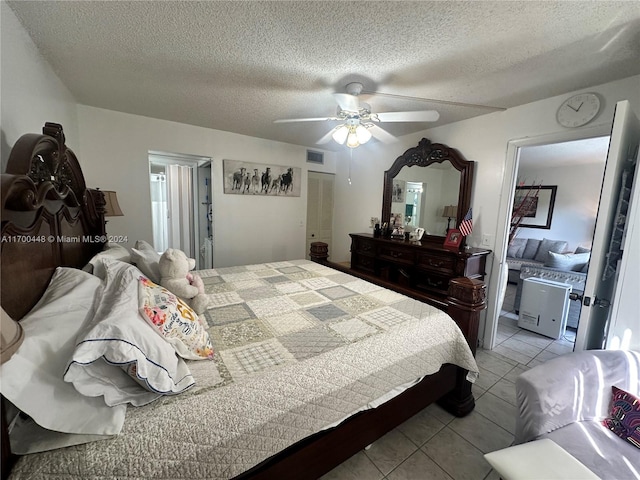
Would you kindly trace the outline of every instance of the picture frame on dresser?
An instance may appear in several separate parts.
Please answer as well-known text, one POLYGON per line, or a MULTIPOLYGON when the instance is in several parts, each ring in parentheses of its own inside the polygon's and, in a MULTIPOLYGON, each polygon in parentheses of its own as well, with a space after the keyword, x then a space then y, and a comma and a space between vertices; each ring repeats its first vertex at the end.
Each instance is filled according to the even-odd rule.
POLYGON ((456 251, 459 250, 463 237, 462 232, 458 229, 454 228, 448 230, 444 243, 444 247, 447 249, 456 251))

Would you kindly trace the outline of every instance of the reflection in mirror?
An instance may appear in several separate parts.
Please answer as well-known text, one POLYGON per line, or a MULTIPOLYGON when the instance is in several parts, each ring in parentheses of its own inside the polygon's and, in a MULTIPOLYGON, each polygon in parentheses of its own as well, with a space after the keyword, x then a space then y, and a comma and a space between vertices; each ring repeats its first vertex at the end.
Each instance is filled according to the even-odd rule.
POLYGON ((393 185, 394 193, 392 197, 391 211, 394 219, 398 219, 398 213, 403 215, 405 229, 410 231, 418 227, 424 228, 427 235, 445 236, 449 225, 454 229, 456 220, 456 211, 450 216, 450 211, 445 212, 445 207, 452 206, 457 206, 459 193, 460 179, 460 173, 448 160, 441 163, 435 163, 425 167, 403 167, 395 178, 393 185))
POLYGON ((448 224, 451 228, 457 227, 470 206, 474 172, 474 162, 465 160, 460 153, 444 144, 432 143, 424 137, 416 147, 410 148, 397 158, 384 175, 383 200, 381 221, 383 226, 387 223, 392 227, 391 231, 404 227, 410 232, 418 228, 427 230, 421 240, 422 244, 429 243, 442 245, 445 238, 448 224), (455 215, 449 217, 450 211, 445 211, 445 207, 456 207, 455 215))

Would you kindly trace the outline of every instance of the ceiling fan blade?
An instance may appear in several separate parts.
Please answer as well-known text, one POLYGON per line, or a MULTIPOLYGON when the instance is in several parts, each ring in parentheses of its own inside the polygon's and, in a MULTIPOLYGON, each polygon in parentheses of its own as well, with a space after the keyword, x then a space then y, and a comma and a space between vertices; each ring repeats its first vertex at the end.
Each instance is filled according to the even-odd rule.
POLYGON ((369 132, 371 133, 373 137, 380 141, 384 143, 392 143, 397 141, 397 138, 385 130, 381 128, 376 125, 371 125, 373 126, 368 127, 369 132))
POLYGON ((437 121, 440 116, 438 112, 434 110, 429 110, 425 111, 417 111, 395 112, 386 112, 373 114, 372 119, 377 118, 378 121, 383 122, 428 122, 437 121))
POLYGON ((308 118, 288 119, 284 119, 274 120, 274 123, 284 123, 303 122, 322 121, 335 120, 339 120, 338 118, 334 117, 318 117, 316 118, 308 118))
POLYGON ((328 143, 331 139, 332 141, 332 136, 336 129, 334 129, 336 128, 332 129, 326 134, 317 141, 316 144, 323 144, 328 143))
POLYGON ((333 93, 334 98, 342 110, 349 112, 359 112, 359 102, 357 97, 348 94, 340 93, 333 93))

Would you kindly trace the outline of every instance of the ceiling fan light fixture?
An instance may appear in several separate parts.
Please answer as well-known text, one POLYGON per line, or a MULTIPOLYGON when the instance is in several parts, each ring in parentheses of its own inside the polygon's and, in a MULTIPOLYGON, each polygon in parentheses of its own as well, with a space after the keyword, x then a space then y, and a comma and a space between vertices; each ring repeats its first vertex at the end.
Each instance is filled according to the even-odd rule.
POLYGON ((344 124, 337 127, 332 135, 332 138, 339 144, 344 144, 345 140, 346 140, 349 133, 349 128, 345 125, 344 124))
POLYGON ((363 144, 367 142, 371 139, 372 135, 366 127, 361 124, 356 127, 355 131, 359 144, 363 144))
POLYGON ((360 144, 358 140, 357 133, 356 135, 355 129, 349 131, 349 133, 347 137, 347 144, 346 142, 347 147, 351 148, 355 148, 359 146, 360 144))

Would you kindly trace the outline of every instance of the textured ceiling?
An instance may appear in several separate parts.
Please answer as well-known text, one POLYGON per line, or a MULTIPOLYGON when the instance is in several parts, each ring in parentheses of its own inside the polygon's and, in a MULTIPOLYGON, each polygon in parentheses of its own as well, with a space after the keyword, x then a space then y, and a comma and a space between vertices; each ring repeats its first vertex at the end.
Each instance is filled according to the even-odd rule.
MULTIPOLYGON (((278 118, 334 116, 337 107, 330 93, 343 92, 347 82, 359 79, 367 91, 499 107, 511 107, 640 73, 640 2, 597 1, 447 2, 410 2, 306 1, 300 2, 68 1, 10 1, 10 5, 42 53, 79 103, 312 147, 336 123, 273 124, 278 118)), ((488 108, 460 106, 363 94, 373 111, 439 110, 441 117, 437 123, 380 124, 396 136, 496 111, 488 108)), ((333 141, 324 148, 339 148, 333 141)))

